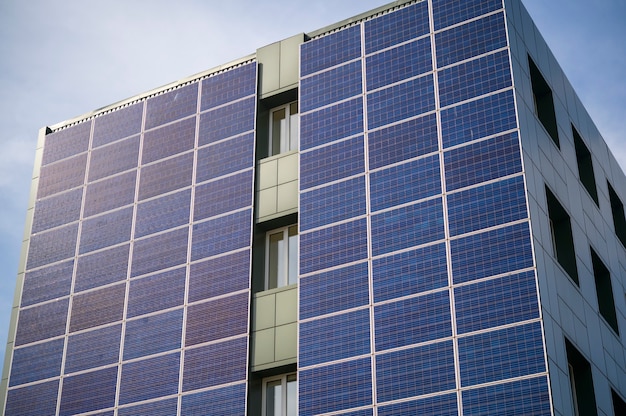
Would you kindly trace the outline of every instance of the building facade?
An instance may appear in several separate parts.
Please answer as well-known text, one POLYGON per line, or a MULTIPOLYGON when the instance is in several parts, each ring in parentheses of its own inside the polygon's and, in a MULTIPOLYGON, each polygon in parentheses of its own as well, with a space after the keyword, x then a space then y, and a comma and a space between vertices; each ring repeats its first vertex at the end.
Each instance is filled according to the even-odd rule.
POLYGON ((395 2, 312 33, 301 34, 258 49, 255 54, 41 131, 1 390, 5 415, 346 415, 624 415, 626 392, 626 352, 622 338, 626 319, 626 178, 519 0, 426 0, 395 2))

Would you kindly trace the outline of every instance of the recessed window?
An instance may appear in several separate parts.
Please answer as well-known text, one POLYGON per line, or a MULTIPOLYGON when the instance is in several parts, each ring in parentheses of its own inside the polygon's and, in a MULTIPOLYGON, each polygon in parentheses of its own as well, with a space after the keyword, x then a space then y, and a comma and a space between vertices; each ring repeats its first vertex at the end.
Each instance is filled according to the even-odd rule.
POLYGON ((626 403, 612 388, 611 390, 612 400, 613 404, 614 414, 615 416, 626 415, 626 403))
POLYGON ((292 102, 292 103, 276 108, 270 111, 270 156, 298 149, 299 137, 299 125, 298 102, 292 102))
POLYGON ((624 206, 621 200, 613 188, 610 183, 607 182, 612 213, 615 231, 618 238, 626 248, 626 220, 624 210, 624 206))
POLYGON ((297 378, 296 374, 290 374, 264 379, 263 386, 264 416, 297 416, 297 378))
POLYGON ((619 334, 616 312, 615 307, 610 273, 595 251, 591 248, 591 255, 598 303, 600 313, 612 329, 618 334, 619 334))
POLYGON ((572 131, 574 139, 575 149, 580 181, 594 201, 597 206, 599 204, 594 172, 591 154, 589 150, 573 125, 572 126, 572 131))
POLYGON ((297 283, 297 266, 298 238, 297 225, 286 227, 268 232, 266 242, 266 271, 266 289, 272 289, 297 283))
POLYGON ((552 93, 550 87, 535 64, 529 56, 528 58, 535 113, 542 124, 557 147, 560 147, 557 124, 552 93))
POLYGON ((568 365, 568 369, 572 399, 572 405, 574 409, 574 415, 577 416, 597 415, 596 403, 590 364, 574 346, 566 338, 565 342, 568 365))
POLYGON ((553 255, 575 283, 579 286, 579 280, 577 271, 576 260, 570 217, 551 191, 546 186, 546 195, 551 236, 552 241, 553 255))

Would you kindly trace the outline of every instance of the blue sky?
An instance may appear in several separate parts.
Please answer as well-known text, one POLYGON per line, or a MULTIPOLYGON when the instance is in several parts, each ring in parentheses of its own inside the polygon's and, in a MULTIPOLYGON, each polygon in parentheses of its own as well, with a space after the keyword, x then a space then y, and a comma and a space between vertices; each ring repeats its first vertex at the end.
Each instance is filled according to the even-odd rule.
MULTIPOLYGON (((4 351, 16 277, 38 130, 126 98, 252 53, 259 47, 301 32, 312 31, 384 4, 386 0, 292 0, 288 1, 260 0, 221 1, 215 0, 110 0, 105 2, 30 0, 3 0, 0 4, 0 349, 4 351)), ((522 0, 622 167, 626 170, 626 25, 626 2, 622 0, 522 0)))

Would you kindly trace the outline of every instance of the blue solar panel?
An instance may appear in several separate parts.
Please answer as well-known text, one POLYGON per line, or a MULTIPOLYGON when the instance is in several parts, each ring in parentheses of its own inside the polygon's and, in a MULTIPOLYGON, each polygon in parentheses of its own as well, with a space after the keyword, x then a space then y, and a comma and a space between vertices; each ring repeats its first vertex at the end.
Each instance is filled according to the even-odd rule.
POLYGON ((300 119, 300 149, 304 150, 357 134, 362 133, 364 128, 363 121, 363 99, 359 97, 354 99, 316 111, 302 115, 300 119))
POLYGON ((206 221, 193 226, 192 260, 198 260, 203 258, 225 253, 249 246, 251 243, 252 209, 248 209, 206 221), (214 238, 219 235, 221 238, 214 238))
POLYGON ((87 121, 46 135, 44 146, 42 165, 46 165, 65 158, 87 151, 90 137, 92 123, 87 121))
POLYGON ((146 103, 146 112, 145 129, 149 129, 184 117, 193 114, 197 112, 198 82, 194 82, 186 86, 176 88, 171 91, 149 98, 146 103))
MULTIPOLYGON (((186 350, 185 355, 183 382, 183 391, 190 391, 208 387, 218 386, 223 384, 236 382, 242 380, 246 380, 247 372, 247 338, 246 336, 226 341, 207 345, 192 349, 186 350)), ((242 401, 245 399, 238 394, 237 395, 242 401)))
POLYGON ((191 196, 191 190, 189 189, 178 192, 140 203, 137 207, 135 229, 135 237, 141 237, 189 223, 191 196))
POLYGON ((185 263, 187 259, 188 233, 190 229, 184 228, 157 235, 140 240, 134 242, 134 247, 131 271, 131 277, 134 277, 164 269, 185 263))
POLYGON ((193 394, 185 395, 182 398, 181 415, 190 416, 206 416, 207 407, 207 403, 210 403, 211 411, 217 415, 244 415, 246 411, 245 405, 246 403, 246 383, 240 383, 222 388, 205 391, 193 394))
POLYGON ((169 308, 183 304, 184 300, 186 271, 185 266, 177 269, 138 279, 131 280, 128 298, 127 315, 129 318, 169 308))
POLYGON ((114 245, 130 240, 131 228, 133 212, 133 207, 129 206, 120 210, 114 211, 85 220, 82 225, 80 243, 79 253, 82 254, 114 245))
POLYGON ((248 317, 249 293, 241 293, 206 302, 192 305, 188 307, 186 329, 185 346, 189 346, 247 333, 248 325, 248 317))
POLYGON ((429 33, 428 2, 419 2, 419 3, 406 7, 394 12, 388 13, 373 19, 365 23, 365 52, 369 54, 373 52, 429 33))
POLYGON ((12 389, 7 392, 7 401, 5 411, 5 415, 25 415, 29 416, 48 415, 54 415, 56 412, 59 380, 54 380, 46 382, 16 389, 12 389))
POLYGON ((123 315, 124 303, 126 288, 126 284, 123 283, 92 291, 77 295, 73 297, 69 331, 73 332, 121 320, 123 315))
POLYGON ((141 102, 124 108, 116 110, 96 118, 94 122, 94 130, 92 147, 97 147, 133 135, 137 134, 141 131, 144 103, 141 102))
POLYGON ((302 190, 315 186, 365 172, 365 153, 363 141, 363 137, 360 136, 317 149, 300 155, 300 189, 302 190))
POLYGON ((125 245, 97 252, 97 253, 79 257, 77 267, 74 288, 74 292, 78 292, 126 279, 128 266, 129 244, 125 245))
POLYGON ((21 310, 20 309, 15 341, 15 345, 17 346, 58 336, 64 334, 67 320, 67 314, 69 302, 67 298, 21 310))
POLYGON ((31 233, 35 234, 39 232, 75 221, 79 219, 83 193, 83 189, 79 188, 74 190, 53 196, 36 202, 32 228, 31 233))
POLYGON ((64 369, 64 373, 67 374, 92 368, 113 364, 119 362, 119 351, 121 339, 121 324, 116 325, 77 334, 71 335, 68 339, 64 369))
POLYGON ((196 186, 194 201, 194 221, 212 217, 252 205, 253 199, 253 171, 249 170, 238 174, 204 184, 196 186))
POLYGON ((126 324, 124 343, 124 360, 129 360, 137 358, 180 348, 182 336, 183 308, 180 309, 129 321, 126 324))
POLYGON ((33 305, 37 303, 62 297, 62 296, 69 295, 70 291, 74 261, 71 260, 26 273, 22 290, 21 305, 23 307, 33 305))
POLYGON ((251 95, 256 93, 257 63, 252 62, 233 69, 232 69, 210 76, 202 81, 201 90, 201 111, 203 111, 231 101, 251 95))
POLYGON ((368 57, 366 61, 367 85, 367 90, 372 90, 422 74, 433 70, 430 38, 426 37, 368 57))
POLYGON ((115 393, 117 381, 117 367, 109 368, 90 372, 64 378, 62 387, 60 409, 59 415, 68 416, 93 411, 100 409, 112 408, 115 403, 115 393))
POLYGON ((83 154, 66 159, 50 165, 44 166, 41 169, 37 194, 37 198, 42 198, 83 185, 85 180, 85 174, 87 158, 87 152, 83 154))
POLYGON ((435 31, 443 28, 502 8, 502 0, 465 0, 461 2, 457 0, 437 0, 433 2, 433 17, 435 31))
POLYGON ((187 153, 176 157, 159 162, 141 168, 139 190, 139 200, 141 200, 191 185, 192 181, 193 161, 193 153, 187 153))
POLYGON ((56 340, 42 343, 27 347, 14 350, 11 367, 9 387, 54 377, 60 376, 64 339, 58 339, 56 340))
POLYGON ((210 298, 232 292, 247 289, 250 283, 250 249, 245 250, 192 264, 190 268, 189 287, 189 302, 210 298))
POLYGON ((444 395, 409 401, 379 407, 378 416, 412 416, 416 415, 425 416, 458 416, 457 402, 457 398, 456 394, 448 394, 444 395))
POLYGON ((320 107, 358 95, 362 93, 362 74, 361 61, 359 60, 307 78, 301 79, 300 84, 300 111, 303 113, 314 109, 320 107))
POLYGON ((197 155, 196 183, 199 183, 248 168, 254 167, 254 148, 255 146, 254 133, 251 133, 240 136, 199 149, 197 155))
POLYGON ((144 133, 141 161, 145 164, 170 156, 192 149, 195 143, 196 121, 196 117, 191 117, 144 133))
POLYGON ((463 391, 462 396, 464 414, 469 416, 491 414, 524 415, 549 416, 553 415, 548 384, 545 376, 534 378, 526 379, 469 390, 463 391))
POLYGON ((129 363, 123 363, 121 370, 121 377, 119 399, 119 404, 126 404, 150 399, 158 397, 176 394, 178 390, 180 366, 180 352, 168 354, 129 363))
POLYGON ((133 171, 105 179, 101 181, 88 185, 85 199, 83 216, 88 217, 133 203, 135 194, 137 171, 133 171))
POLYGON ((254 96, 225 106, 213 109, 200 115, 199 134, 199 146, 208 144, 253 130, 255 125, 255 120, 256 100, 254 96))
POLYGON ((139 150, 140 136, 138 135, 107 146, 93 150, 90 157, 89 166, 88 181, 94 181, 117 173, 136 168, 139 158, 139 150))
POLYGON ((336 32, 304 43, 301 47, 301 76, 305 76, 356 58, 359 58, 361 54, 361 41, 360 26, 356 25, 336 32))
POLYGON ((29 248, 28 252, 27 269, 31 269, 68 258, 74 257, 75 251, 78 228, 78 224, 73 224, 31 236, 29 248))

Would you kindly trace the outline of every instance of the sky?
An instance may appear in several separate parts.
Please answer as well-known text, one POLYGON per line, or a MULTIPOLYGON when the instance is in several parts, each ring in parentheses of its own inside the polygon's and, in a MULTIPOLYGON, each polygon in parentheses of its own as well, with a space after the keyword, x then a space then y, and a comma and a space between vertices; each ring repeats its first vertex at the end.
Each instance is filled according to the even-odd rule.
MULTIPOLYGON (((234 1, 212 0, 108 0, 104 2, 77 0, 0 0, 0 353, 5 349, 27 207, 37 138, 40 129, 253 53, 260 47, 302 32, 309 32, 385 4, 387 0, 242 0, 234 1)), ((622 168, 626 170, 626 53, 626 0, 522 0, 622 168)))

